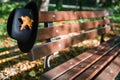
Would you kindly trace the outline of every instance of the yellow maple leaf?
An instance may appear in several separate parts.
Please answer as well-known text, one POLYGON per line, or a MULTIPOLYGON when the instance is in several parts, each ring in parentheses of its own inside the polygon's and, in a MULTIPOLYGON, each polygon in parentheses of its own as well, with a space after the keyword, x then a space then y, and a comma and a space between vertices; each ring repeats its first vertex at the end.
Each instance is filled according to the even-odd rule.
POLYGON ((29 18, 31 17, 26 16, 21 16, 21 20, 24 22, 21 24, 21 26, 20 30, 26 29, 24 28, 28 26, 30 30, 31 28, 32 30, 32 26, 33 20, 29 18))

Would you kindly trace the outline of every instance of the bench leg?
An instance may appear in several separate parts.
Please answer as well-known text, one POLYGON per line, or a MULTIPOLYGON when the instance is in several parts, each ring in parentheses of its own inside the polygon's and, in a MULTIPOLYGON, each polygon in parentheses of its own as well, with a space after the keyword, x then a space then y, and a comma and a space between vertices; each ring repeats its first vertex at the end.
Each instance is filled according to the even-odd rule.
POLYGON ((45 55, 44 62, 44 69, 47 70, 50 66, 50 57, 49 59, 50 55, 46 56, 45 55))
POLYGON ((54 59, 55 55, 59 53, 57 52, 51 55, 45 56, 44 61, 44 69, 46 69, 46 70, 51 68, 51 65, 50 60, 53 59, 54 59))
POLYGON ((102 34, 101 37, 100 43, 101 45, 104 41, 104 34, 102 34))
MULTIPOLYGON (((54 58, 55 53, 54 53, 51 55, 45 56, 44 61, 44 69, 46 69, 46 70, 50 68, 51 67, 50 62, 50 60, 54 58)), ((44 26, 47 27, 53 27, 54 23, 53 25, 53 22, 49 22, 51 23, 44 23, 44 26)), ((51 39, 47 39, 46 42, 51 42, 57 39, 55 38, 49 38, 51 39)))

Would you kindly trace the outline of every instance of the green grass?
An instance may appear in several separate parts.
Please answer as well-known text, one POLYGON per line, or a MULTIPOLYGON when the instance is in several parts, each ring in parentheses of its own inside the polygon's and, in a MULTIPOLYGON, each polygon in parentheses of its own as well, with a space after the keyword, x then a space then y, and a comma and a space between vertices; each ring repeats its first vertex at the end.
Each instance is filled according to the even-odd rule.
POLYGON ((0 52, 6 51, 10 49, 7 48, 0 48, 0 52))
POLYGON ((7 36, 6 26, 8 25, 4 24, 6 23, 0 25, 0 37, 7 36))
POLYGON ((114 22, 120 22, 120 14, 115 14, 110 18, 112 18, 114 22))
POLYGON ((120 72, 117 77, 116 76, 115 80, 120 80, 120 72))
POLYGON ((7 19, 11 11, 15 8, 19 8, 23 6, 22 4, 13 2, 11 3, 0 3, 0 18, 7 19))

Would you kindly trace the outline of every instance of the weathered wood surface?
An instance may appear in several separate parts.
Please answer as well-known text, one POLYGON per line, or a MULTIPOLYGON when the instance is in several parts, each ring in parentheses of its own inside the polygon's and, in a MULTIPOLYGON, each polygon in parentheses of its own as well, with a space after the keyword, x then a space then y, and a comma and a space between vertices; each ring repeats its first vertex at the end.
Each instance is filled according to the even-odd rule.
POLYGON ((94 18, 103 17, 111 15, 111 13, 107 11, 60 11, 56 12, 39 12, 39 22, 56 22, 61 21, 74 20, 82 18, 94 18))
POLYGON ((74 58, 73 58, 70 60, 62 64, 47 72, 43 74, 41 78, 45 80, 49 79, 62 80, 72 80, 74 79, 79 80, 81 79, 86 80, 86 79, 90 80, 95 79, 97 74, 99 74, 99 72, 103 70, 119 53, 120 49, 119 50, 120 42, 118 43, 117 43, 120 39, 120 37, 116 37, 112 39, 91 50, 83 53, 74 58), (115 41, 116 43, 116 44, 114 43, 115 41))

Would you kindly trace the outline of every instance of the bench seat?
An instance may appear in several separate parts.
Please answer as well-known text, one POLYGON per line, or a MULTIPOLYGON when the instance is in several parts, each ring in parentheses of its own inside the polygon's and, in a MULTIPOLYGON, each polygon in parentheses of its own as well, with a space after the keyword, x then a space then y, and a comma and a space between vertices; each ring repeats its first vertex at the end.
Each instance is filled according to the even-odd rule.
MULTIPOLYGON (((82 79, 83 80, 92 80, 96 78, 97 79, 102 78, 101 77, 103 73, 104 75, 104 72, 97 78, 97 75, 105 69, 107 65, 111 63, 112 65, 113 61, 112 63, 110 62, 114 60, 112 59, 114 59, 119 55, 120 49, 119 50, 120 44, 120 36, 117 36, 111 39, 106 42, 103 43, 97 47, 94 48, 81 54, 76 57, 75 57, 60 65, 56 67, 41 75, 41 79, 44 80, 55 80, 53 79, 58 80, 74 80, 72 79, 78 80, 82 79)), ((117 74, 120 70, 120 69, 118 69, 117 74)), ((112 76, 113 79, 116 76, 112 76)), ((120 67, 120 65, 117 66, 120 67)))
POLYGON ((120 71, 120 54, 109 64, 111 65, 108 65, 106 69, 95 79, 97 80, 113 80, 117 77, 115 76, 118 75, 120 71))

